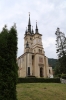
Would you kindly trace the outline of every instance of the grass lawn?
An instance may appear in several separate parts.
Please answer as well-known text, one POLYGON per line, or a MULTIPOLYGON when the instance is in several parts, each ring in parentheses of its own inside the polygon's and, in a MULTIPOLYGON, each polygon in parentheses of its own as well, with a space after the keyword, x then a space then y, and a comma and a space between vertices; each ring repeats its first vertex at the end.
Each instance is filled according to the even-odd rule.
POLYGON ((66 100, 66 84, 56 83, 21 83, 23 84, 18 84, 17 87, 17 96, 18 100, 66 100))

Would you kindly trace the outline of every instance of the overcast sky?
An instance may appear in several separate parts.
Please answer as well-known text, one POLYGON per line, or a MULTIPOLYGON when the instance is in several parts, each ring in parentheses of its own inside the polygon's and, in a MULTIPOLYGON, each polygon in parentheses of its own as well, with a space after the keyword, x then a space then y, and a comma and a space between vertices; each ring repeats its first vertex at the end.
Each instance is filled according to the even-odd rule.
POLYGON ((42 38, 43 45, 45 53, 46 56, 50 58, 57 58, 56 49, 56 45, 55 47, 56 41, 55 43, 56 38, 55 36, 55 32, 58 26, 60 29, 60 31, 64 32, 66 35, 66 0, 0 0, 0 32, 5 24, 8 26, 9 29, 14 23, 16 23, 18 35, 18 56, 22 55, 24 51, 24 38, 25 30, 28 24, 28 20, 29 16, 28 12, 30 12, 31 24, 32 25, 34 30, 35 30, 36 23, 36 19, 38 24, 39 33, 43 35, 42 38))

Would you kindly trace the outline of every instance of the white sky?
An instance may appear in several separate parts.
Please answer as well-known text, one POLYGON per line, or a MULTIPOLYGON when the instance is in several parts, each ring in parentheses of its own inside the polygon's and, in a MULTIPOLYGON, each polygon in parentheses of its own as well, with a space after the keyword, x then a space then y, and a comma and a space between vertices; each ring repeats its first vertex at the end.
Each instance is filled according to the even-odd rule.
POLYGON ((0 0, 0 32, 5 24, 8 26, 9 29, 14 23, 16 23, 18 35, 18 55, 19 57, 22 53, 23 55, 24 49, 24 38, 25 30, 28 24, 28 20, 29 16, 28 17, 28 12, 30 12, 31 24, 32 25, 34 30, 35 30, 36 23, 36 19, 38 24, 39 33, 43 35, 42 39, 43 43, 44 51, 45 51, 45 55, 50 58, 57 58, 56 49, 56 45, 55 47, 56 41, 55 43, 56 38, 55 36, 55 32, 58 26, 60 29, 60 31, 64 32, 66 35, 66 0, 0 0))

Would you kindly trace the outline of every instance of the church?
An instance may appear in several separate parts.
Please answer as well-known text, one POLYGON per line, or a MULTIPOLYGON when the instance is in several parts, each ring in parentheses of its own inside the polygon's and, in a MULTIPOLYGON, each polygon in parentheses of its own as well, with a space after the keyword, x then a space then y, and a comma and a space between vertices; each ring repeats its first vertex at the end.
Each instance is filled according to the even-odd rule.
POLYGON ((28 29, 26 29, 24 36, 24 52, 21 56, 17 58, 18 68, 18 76, 21 77, 36 76, 34 77, 41 78, 39 77, 47 78, 52 76, 52 67, 49 67, 48 60, 48 59, 45 55, 44 49, 42 43, 42 34, 39 33, 37 23, 36 21, 36 28, 34 33, 33 28, 33 26, 31 30, 31 28, 30 13, 29 15, 28 25, 28 29))

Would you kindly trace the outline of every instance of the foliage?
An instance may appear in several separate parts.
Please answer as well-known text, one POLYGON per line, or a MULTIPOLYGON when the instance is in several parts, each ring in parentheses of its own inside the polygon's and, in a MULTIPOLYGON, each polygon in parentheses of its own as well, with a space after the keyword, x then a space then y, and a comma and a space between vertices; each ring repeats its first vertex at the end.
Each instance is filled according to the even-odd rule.
POLYGON ((54 75, 57 75, 57 77, 60 73, 60 65, 58 59, 55 67, 54 70, 54 72, 55 70, 54 75))
POLYGON ((66 74, 62 74, 61 77, 61 78, 66 79, 66 74))
POLYGON ((18 78, 18 83, 60 83, 60 79, 58 78, 18 78))
POLYGON ((17 76, 18 76, 17 71, 18 68, 16 62, 17 48, 17 32, 15 27, 13 26, 9 31, 6 26, 5 26, 0 33, 0 100, 17 100, 16 95, 16 90, 17 76))
POLYGON ((49 58, 48 57, 48 62, 50 66, 51 66, 54 70, 57 62, 57 59, 49 58))
POLYGON ((66 74, 58 74, 53 77, 58 78, 66 79, 66 74))
POLYGON ((58 66, 57 64, 55 72, 57 74, 63 74, 61 73, 66 74, 66 38, 64 33, 60 32, 59 28, 57 28, 57 30, 55 34, 56 34, 56 46, 57 50, 56 48, 58 55, 58 64, 57 62, 58 66))
POLYGON ((60 29, 58 27, 57 30, 55 34, 56 34, 56 46, 57 50, 56 48, 58 54, 58 58, 61 58, 66 55, 66 38, 64 33, 60 32, 60 29))
POLYGON ((61 74, 56 74, 58 75, 54 75, 55 78, 61 78, 61 74))

